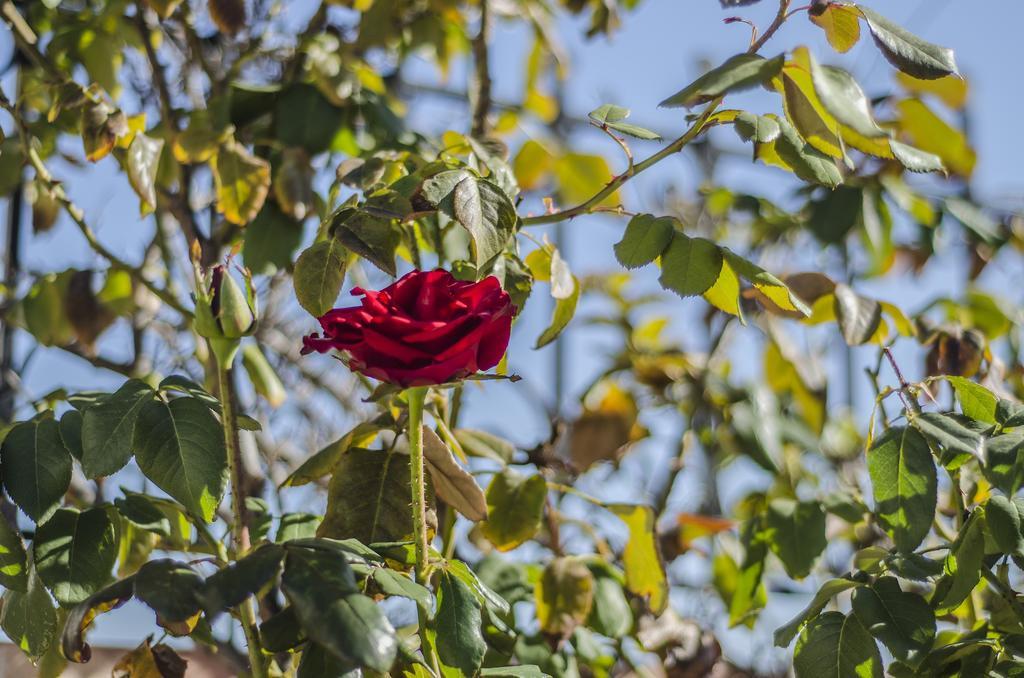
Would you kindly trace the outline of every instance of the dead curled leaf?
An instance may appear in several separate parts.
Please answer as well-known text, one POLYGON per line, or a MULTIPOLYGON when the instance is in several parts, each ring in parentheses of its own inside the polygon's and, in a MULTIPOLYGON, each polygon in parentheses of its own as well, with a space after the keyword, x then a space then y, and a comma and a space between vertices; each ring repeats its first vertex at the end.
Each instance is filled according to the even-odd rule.
POLYGON ((467 518, 475 522, 487 519, 487 507, 485 495, 471 474, 458 464, 449 448, 432 430, 424 425, 423 432, 424 456, 427 469, 431 476, 437 496, 467 518))

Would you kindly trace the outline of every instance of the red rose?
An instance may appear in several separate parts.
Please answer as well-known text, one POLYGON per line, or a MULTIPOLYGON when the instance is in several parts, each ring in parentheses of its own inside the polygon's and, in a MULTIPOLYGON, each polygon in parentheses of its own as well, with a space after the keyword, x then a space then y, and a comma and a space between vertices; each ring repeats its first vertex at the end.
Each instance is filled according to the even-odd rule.
POLYGON ((303 354, 315 351, 324 353, 335 349, 349 353, 349 367, 370 377, 405 387, 447 383, 496 366, 505 352, 509 341, 511 324, 516 309, 496 278, 491 275, 478 282, 457 281, 447 270, 413 271, 379 292, 353 288, 352 295, 363 295, 361 307, 333 309, 319 318, 324 337, 314 334, 303 338, 303 354))

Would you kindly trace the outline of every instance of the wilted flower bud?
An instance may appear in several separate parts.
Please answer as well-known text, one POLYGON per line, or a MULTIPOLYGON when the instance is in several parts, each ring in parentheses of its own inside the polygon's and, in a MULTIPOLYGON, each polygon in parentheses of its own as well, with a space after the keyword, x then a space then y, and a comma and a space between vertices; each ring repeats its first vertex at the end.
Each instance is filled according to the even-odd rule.
POLYGON ((197 271, 197 291, 195 295, 195 312, 194 327, 198 334, 208 339, 218 360, 227 365, 231 363, 241 338, 255 332, 258 316, 256 297, 252 285, 251 276, 247 269, 241 269, 245 282, 245 292, 236 282, 227 266, 218 264, 204 274, 197 271))

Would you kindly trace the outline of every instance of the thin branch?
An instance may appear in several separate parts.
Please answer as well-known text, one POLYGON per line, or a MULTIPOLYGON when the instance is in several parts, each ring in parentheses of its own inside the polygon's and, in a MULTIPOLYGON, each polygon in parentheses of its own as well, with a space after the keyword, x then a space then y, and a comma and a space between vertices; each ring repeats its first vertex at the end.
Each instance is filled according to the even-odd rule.
POLYGON ((46 184, 54 197, 71 218, 94 251, 107 260, 113 267, 127 271, 136 281, 143 285, 168 306, 184 316, 192 315, 172 294, 161 288, 144 276, 141 270, 120 258, 100 243, 95 234, 85 220, 84 213, 67 195, 61 183, 52 176, 33 145, 23 122, 15 108, 5 96, 0 92, 0 106, 9 112, 15 120, 27 158, 35 170, 39 180, 46 184))
POLYGON ((151 41, 152 33, 151 28, 146 19, 146 5, 140 0, 136 1, 135 23, 146 53, 158 94, 162 117, 173 130, 178 131, 171 96, 164 69, 159 60, 151 41))
POLYGON ((473 39, 472 46, 474 61, 474 84, 472 108, 472 125, 471 132, 472 136, 479 138, 484 136, 487 132, 487 119, 492 104, 491 95, 492 85, 489 66, 489 55, 488 42, 490 29, 489 0, 480 0, 480 24, 477 36, 473 39))
MULTIPOLYGON (((605 199, 612 194, 622 185, 646 169, 656 164, 665 158, 679 152, 695 139, 705 127, 712 116, 721 104, 724 97, 720 96, 708 104, 702 113, 684 134, 650 157, 632 166, 623 173, 615 177, 602 189, 588 200, 574 207, 551 213, 522 219, 523 226, 533 226, 561 222, 590 212, 605 199)), ((791 0, 780 0, 778 12, 774 20, 759 38, 750 45, 747 53, 754 54, 774 35, 786 20, 791 0)))
POLYGON ((708 105, 698 118, 685 133, 661 150, 642 161, 633 165, 621 174, 615 177, 601 190, 585 202, 571 208, 547 214, 524 218, 521 223, 525 226, 533 226, 561 222, 590 212, 621 186, 635 176, 669 156, 679 152, 699 135, 722 101, 722 96, 708 104, 708 105))
POLYGON ((920 406, 916 400, 911 394, 910 389, 910 385, 905 379, 889 347, 884 347, 883 352, 899 381, 899 387, 898 394, 906 409, 915 413, 920 413, 920 406))

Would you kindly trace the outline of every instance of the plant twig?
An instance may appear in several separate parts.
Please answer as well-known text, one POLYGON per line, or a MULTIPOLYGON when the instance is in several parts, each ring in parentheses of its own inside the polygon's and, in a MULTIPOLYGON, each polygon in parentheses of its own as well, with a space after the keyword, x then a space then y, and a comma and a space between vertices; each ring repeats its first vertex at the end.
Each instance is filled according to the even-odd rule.
MULTIPOLYGON (((250 545, 244 484, 242 476, 242 463, 229 369, 226 365, 217 364, 219 393, 222 410, 222 420, 231 486, 230 490, 233 516, 231 522, 235 560, 240 559, 249 551, 250 545)), ((256 627, 255 611, 252 597, 247 597, 238 607, 238 615, 246 640, 253 678, 265 678, 267 673, 256 627)))
POLYGON ((168 291, 159 287, 145 276, 140 269, 121 259, 101 244, 95 234, 85 220, 84 213, 67 195, 61 183, 53 177, 31 142, 29 135, 15 108, 4 94, 0 93, 0 106, 9 112, 15 121, 26 156, 36 172, 37 178, 44 183, 58 202, 76 225, 92 249, 109 262, 113 267, 125 270, 138 282, 147 288, 168 306, 183 315, 190 316, 190 312, 168 291))
POLYGON ((472 110, 472 122, 471 133, 473 137, 482 138, 487 132, 487 119, 491 106, 491 94, 492 84, 490 75, 488 42, 490 29, 489 0, 480 0, 480 22, 478 34, 472 41, 472 47, 474 62, 474 74, 472 110))

